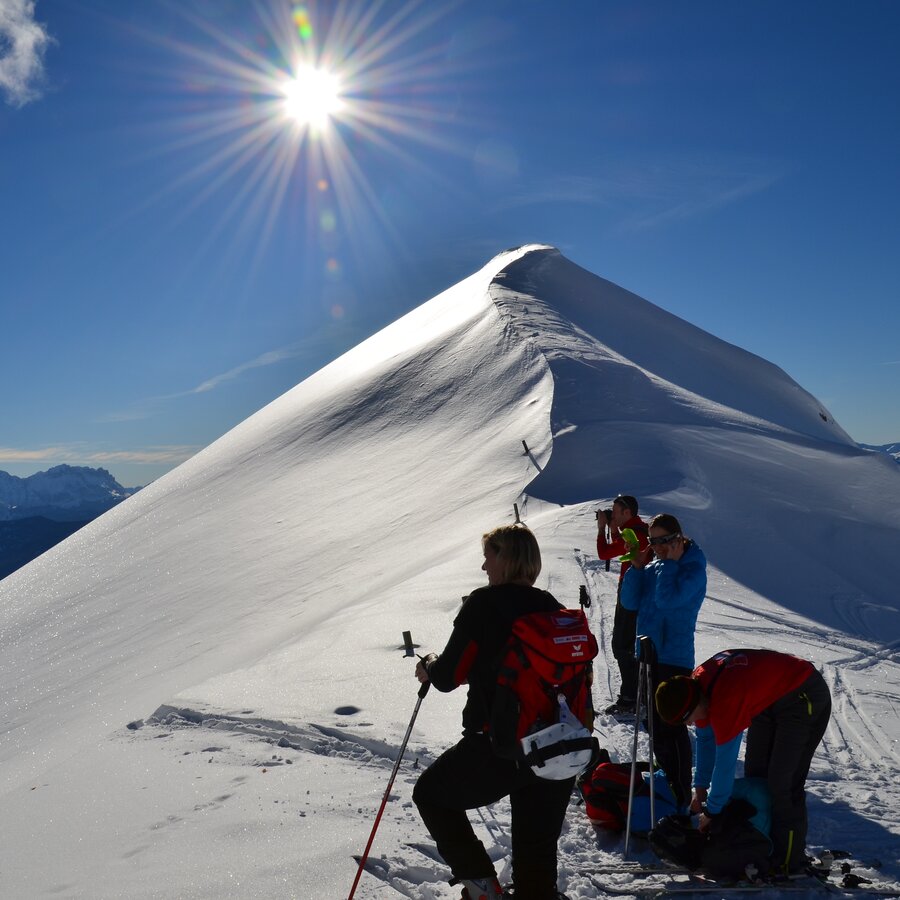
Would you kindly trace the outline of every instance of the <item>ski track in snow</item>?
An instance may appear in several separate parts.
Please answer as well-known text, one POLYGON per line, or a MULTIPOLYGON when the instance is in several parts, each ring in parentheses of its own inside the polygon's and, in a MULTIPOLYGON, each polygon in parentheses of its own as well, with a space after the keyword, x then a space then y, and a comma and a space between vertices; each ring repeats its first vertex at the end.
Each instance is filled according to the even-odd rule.
MULTIPOLYGON (((582 551, 576 548, 575 553, 592 606, 586 611, 600 648, 609 648, 611 644, 618 577, 614 571, 607 572, 603 561, 591 559, 582 551), (610 590, 613 596, 610 601, 610 590)), ((614 685, 615 660, 606 665, 605 683, 611 703, 618 693, 618 689, 614 685)), ((598 670, 607 661, 602 652, 595 663, 594 700, 599 710, 606 705, 599 696, 598 670)))

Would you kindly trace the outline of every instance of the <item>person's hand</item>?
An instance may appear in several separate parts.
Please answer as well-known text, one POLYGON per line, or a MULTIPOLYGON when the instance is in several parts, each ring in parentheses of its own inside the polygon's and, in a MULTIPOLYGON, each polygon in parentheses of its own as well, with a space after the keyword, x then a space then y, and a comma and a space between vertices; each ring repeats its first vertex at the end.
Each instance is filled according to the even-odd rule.
POLYGON ((631 562, 631 565, 639 569, 643 569, 651 561, 652 555, 652 549, 648 546, 641 550, 639 550, 634 558, 631 562))
POLYGON ((696 786, 690 806, 690 812, 693 814, 700 814, 703 805, 706 801, 708 796, 708 789, 696 786))
POLYGON ((421 685, 430 680, 427 668, 433 661, 437 659, 437 655, 433 653, 430 653, 418 661, 415 670, 415 675, 421 685))
POLYGON ((710 827, 712 823, 713 819, 705 814, 701 813, 699 817, 698 824, 698 830, 702 833, 707 832, 710 827))

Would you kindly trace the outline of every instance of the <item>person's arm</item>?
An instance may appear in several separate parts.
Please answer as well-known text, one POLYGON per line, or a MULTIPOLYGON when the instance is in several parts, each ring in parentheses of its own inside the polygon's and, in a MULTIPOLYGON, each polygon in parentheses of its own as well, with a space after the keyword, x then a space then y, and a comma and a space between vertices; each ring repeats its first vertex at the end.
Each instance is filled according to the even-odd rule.
POLYGON ((706 801, 706 808, 710 814, 715 815, 721 812, 730 800, 734 782, 736 763, 744 732, 740 732, 737 736, 725 743, 715 746, 715 759, 709 791, 706 801))
POLYGON ((440 654, 432 653, 423 658, 417 666, 416 673, 421 683, 428 679, 438 691, 449 692, 465 683, 478 652, 478 644, 459 628, 454 627, 446 646, 440 654))
POLYGON ((705 559, 690 559, 686 561, 683 559, 679 561, 667 559, 658 561, 656 565, 657 572, 655 602, 660 607, 674 608, 701 600, 705 596, 707 585, 707 576, 705 559))
POLYGON ((611 560, 625 554, 628 548, 617 531, 610 525, 610 539, 607 540, 604 527, 598 530, 597 547, 598 558, 602 560, 611 560))
POLYGON ((715 738, 711 727, 701 727, 697 726, 695 730, 696 765, 693 784, 695 788, 708 789, 716 759, 715 748, 715 738))
POLYGON ((622 579, 619 595, 619 601, 624 608, 631 610, 639 610, 642 598, 647 591, 652 590, 653 580, 653 574, 649 569, 629 566, 622 579))

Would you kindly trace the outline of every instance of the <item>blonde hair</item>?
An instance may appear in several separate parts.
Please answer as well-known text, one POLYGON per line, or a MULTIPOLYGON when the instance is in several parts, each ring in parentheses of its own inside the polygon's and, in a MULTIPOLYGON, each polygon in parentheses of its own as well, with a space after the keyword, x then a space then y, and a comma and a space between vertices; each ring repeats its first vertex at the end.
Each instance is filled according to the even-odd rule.
POLYGON ((539 546, 532 532, 523 524, 502 525, 484 534, 482 538, 482 550, 490 545, 503 565, 503 583, 526 581, 529 585, 533 585, 540 573, 542 565, 539 546))

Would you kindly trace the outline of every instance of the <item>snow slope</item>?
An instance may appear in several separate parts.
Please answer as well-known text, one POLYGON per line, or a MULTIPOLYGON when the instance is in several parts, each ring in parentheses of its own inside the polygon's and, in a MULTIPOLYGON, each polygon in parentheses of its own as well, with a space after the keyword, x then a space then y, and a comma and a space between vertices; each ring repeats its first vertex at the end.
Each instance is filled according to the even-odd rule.
MULTIPOLYGON (((595 508, 620 490, 637 494, 646 512, 673 511, 711 559, 710 588, 698 631, 698 659, 726 646, 772 646, 816 659, 836 693, 835 717, 811 774, 812 843, 845 846, 886 863, 878 878, 896 882, 898 722, 900 616, 889 552, 900 536, 900 473, 892 459, 858 449, 820 403, 779 370, 572 264, 550 247, 512 249, 321 370, 181 466, 0 583, 0 677, 2 681, 0 895, 14 897, 346 897, 354 873, 348 858, 362 849, 415 701, 412 661, 399 650, 403 629, 429 650, 442 647, 460 596, 481 583, 479 535, 519 510, 538 535, 545 556, 541 584, 572 604, 584 582, 595 599, 591 615, 604 648, 608 644, 616 577, 592 561, 595 508)), ((366 874, 357 897, 456 897, 409 800, 417 769, 456 739, 462 697, 427 697, 374 847, 398 873, 392 887, 366 874)), ((574 806, 561 847, 561 880, 573 898, 602 897, 602 889, 579 869, 620 854, 621 844, 598 837, 574 806)), ((477 817, 500 858, 506 845, 508 810, 503 803, 477 817)), ((631 741, 627 727, 601 720, 603 742, 623 757, 631 741)), ((616 689, 612 671, 600 660, 598 701, 616 689)))

